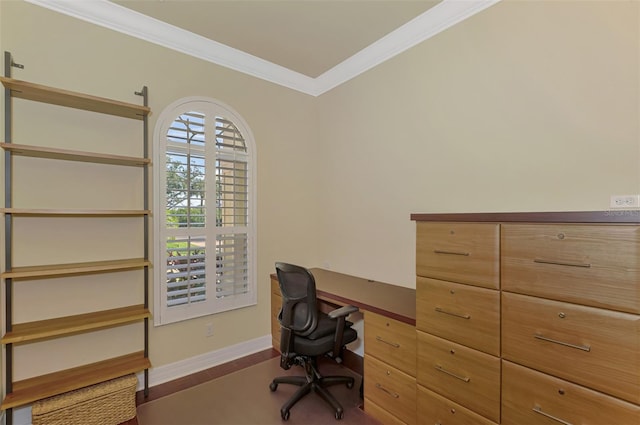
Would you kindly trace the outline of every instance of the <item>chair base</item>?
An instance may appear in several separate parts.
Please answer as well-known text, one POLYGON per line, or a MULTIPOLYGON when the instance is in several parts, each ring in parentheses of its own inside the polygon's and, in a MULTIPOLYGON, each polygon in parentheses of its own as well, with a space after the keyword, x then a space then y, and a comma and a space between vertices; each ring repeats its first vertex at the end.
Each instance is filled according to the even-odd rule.
POLYGON ((342 406, 326 388, 333 385, 344 384, 349 388, 352 388, 354 384, 354 378, 345 376, 330 376, 322 377, 318 371, 316 358, 302 362, 305 369, 305 376, 285 376, 274 378, 270 385, 270 391, 276 391, 279 384, 288 384, 295 385, 300 387, 288 401, 281 407, 281 416, 284 421, 288 420, 290 415, 290 409, 300 400, 312 391, 316 393, 333 408, 335 419, 339 420, 343 418, 344 410, 342 406))

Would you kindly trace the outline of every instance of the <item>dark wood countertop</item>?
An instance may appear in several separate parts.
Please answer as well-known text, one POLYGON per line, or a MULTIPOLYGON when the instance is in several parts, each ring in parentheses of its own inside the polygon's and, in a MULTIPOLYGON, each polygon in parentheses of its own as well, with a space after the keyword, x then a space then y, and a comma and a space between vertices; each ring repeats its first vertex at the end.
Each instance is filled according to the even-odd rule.
MULTIPOLYGON (((416 316, 416 310, 415 289, 365 279, 319 268, 312 268, 311 271, 315 278, 317 295, 321 300, 340 305, 350 304, 356 306, 361 310, 375 313, 415 326, 416 316)), ((272 279, 277 279, 275 273, 271 275, 272 279)))
POLYGON ((640 210, 609 210, 607 211, 578 211, 556 212, 515 212, 493 213, 431 213, 423 214, 415 213, 410 215, 410 219, 416 221, 472 222, 505 222, 564 223, 601 223, 640 224, 640 210))
POLYGON ((336 300, 342 303, 354 305, 363 310, 377 313, 415 326, 416 312, 416 306, 415 289, 369 280, 322 269, 311 269, 316 281, 316 289, 318 293, 318 297, 329 301, 336 300))

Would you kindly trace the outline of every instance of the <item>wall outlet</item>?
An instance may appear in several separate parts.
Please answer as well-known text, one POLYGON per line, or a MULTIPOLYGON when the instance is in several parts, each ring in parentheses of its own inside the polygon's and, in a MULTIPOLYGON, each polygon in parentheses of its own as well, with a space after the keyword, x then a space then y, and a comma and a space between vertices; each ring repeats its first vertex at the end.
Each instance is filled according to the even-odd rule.
POLYGON ((640 208, 640 195, 612 195, 610 199, 610 208, 640 208))
POLYGON ((213 326, 213 324, 211 323, 207 323, 205 326, 205 336, 208 337, 212 337, 214 333, 213 326))

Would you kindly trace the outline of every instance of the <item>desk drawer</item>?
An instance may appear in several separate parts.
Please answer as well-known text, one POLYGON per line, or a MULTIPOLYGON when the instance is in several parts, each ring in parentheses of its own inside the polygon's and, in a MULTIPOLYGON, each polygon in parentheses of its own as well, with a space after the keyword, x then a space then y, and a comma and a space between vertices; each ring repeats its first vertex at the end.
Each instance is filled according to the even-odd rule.
POLYGON ((408 424, 416 424, 416 382, 415 378, 378 360, 374 357, 365 355, 364 360, 364 390, 365 396, 377 405, 408 424))
POLYGON ((282 300, 278 282, 277 280, 271 279, 271 324, 272 345, 276 350, 280 351, 280 340, 281 330, 278 318, 282 303, 282 300))
POLYGON ((371 355, 400 370, 410 375, 415 377, 416 371, 416 340, 415 327, 368 311, 364 313, 364 338, 365 342, 364 347, 366 355, 371 355))
POLYGON ((640 316, 566 303, 547 300, 517 294, 503 293, 502 342, 503 358, 588 386, 632 402, 640 404, 640 355, 640 316))
POLYGON ((490 354, 498 356, 500 352, 500 296, 498 291, 489 289, 419 277, 417 277, 416 307, 417 315, 416 325, 418 329, 482 351, 490 354))
POLYGON ((507 425, 589 424, 589 425, 638 424, 640 416, 640 407, 603 394, 533 370, 503 360, 503 376, 502 424, 507 425))
POLYGON ((502 288, 509 291, 640 314, 640 290, 638 284, 640 280, 640 226, 624 225, 590 225, 556 224, 545 225, 505 224, 502 228, 502 288))
POLYGON ((495 423, 454 402, 439 395, 418 384, 417 388, 418 422, 421 424, 456 425, 495 425, 495 423))
POLYGON ((408 425, 402 421, 398 418, 382 408, 376 404, 372 401, 365 395, 364 402, 364 409, 367 415, 374 418, 382 424, 387 425, 408 425))
POLYGON ((421 276, 497 289, 499 285, 499 224, 417 222, 416 259, 417 275, 421 276))
POLYGON ((418 340, 418 367, 417 382, 422 385, 470 409, 495 422, 499 422, 500 412, 500 359, 481 352, 417 330, 418 340))
POLYGON ((278 316, 281 308, 281 297, 271 294, 271 331, 274 347, 279 350, 280 348, 280 340, 281 328, 278 320, 278 316))
POLYGON ((281 291, 280 293, 279 283, 277 279, 272 278, 271 277, 270 282, 271 293, 276 296, 281 297, 281 291))

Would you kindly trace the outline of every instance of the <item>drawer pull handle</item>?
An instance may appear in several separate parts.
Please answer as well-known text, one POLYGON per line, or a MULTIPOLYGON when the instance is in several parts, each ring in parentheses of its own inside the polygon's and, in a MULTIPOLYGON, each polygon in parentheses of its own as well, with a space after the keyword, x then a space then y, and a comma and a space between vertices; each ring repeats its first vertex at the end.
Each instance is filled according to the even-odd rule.
POLYGON ((590 352, 591 347, 586 345, 577 345, 557 340, 553 339, 538 334, 534 334, 534 338, 545 341, 580 350, 588 352, 590 352))
POLYGON ((380 384, 378 383, 376 383, 376 388, 377 388, 385 392, 391 396, 395 398, 399 398, 400 396, 400 395, 394 392, 390 391, 380 384))
POLYGON ((436 249, 435 251, 434 249, 434 253, 439 254, 453 255, 464 256, 468 256, 471 254, 468 252, 462 252, 454 251, 440 250, 436 249))
POLYGON ((572 424, 556 417, 547 413, 543 411, 541 407, 536 405, 537 406, 534 406, 532 410, 536 413, 540 414, 559 423, 566 425, 572 425, 572 424))
POLYGON ((435 307, 435 311, 441 313, 457 317, 465 319, 470 319, 471 317, 470 315, 466 314, 461 314, 448 311, 444 310, 439 307, 435 307))
POLYGON ((453 377, 457 379, 461 380, 465 382, 470 382, 470 378, 468 377, 464 377, 456 374, 445 369, 440 365, 436 365, 435 368, 437 370, 453 377))
POLYGON ((376 336, 376 340, 392 346, 395 348, 400 348, 400 344, 389 342, 385 340, 379 336, 376 336))
POLYGON ((592 267, 590 263, 577 263, 547 260, 535 258, 537 259, 532 260, 536 263, 546 264, 557 265, 573 267, 588 268, 592 267))

